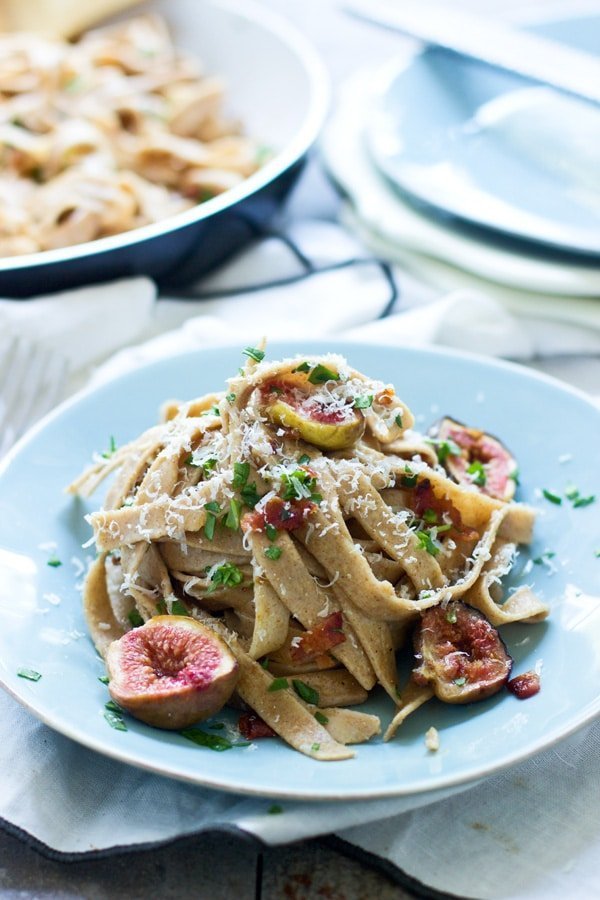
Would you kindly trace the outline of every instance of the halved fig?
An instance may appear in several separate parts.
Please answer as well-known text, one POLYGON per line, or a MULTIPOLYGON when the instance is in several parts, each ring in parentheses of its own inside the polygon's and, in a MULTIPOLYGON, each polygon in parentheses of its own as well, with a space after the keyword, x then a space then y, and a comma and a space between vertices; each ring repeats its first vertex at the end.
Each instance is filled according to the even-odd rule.
POLYGON ((144 625, 130 631, 109 646, 106 661, 109 677, 109 691, 113 699, 133 716, 152 726, 168 729, 181 729, 214 715, 223 707, 233 692, 238 678, 238 664, 228 647, 212 630, 193 619, 183 616, 160 615, 151 619, 144 625))
POLYGON ((413 641, 418 665, 413 671, 411 680, 420 685, 430 684, 438 698, 447 703, 460 704, 482 700, 499 691, 509 678, 512 666, 512 660, 498 632, 479 611, 460 602, 454 601, 444 606, 440 605, 425 611, 415 631, 413 641))
POLYGON ((513 497, 516 489, 517 463, 510 451, 495 437, 481 430, 469 427, 449 417, 445 417, 430 429, 430 434, 434 439, 439 460, 451 477, 459 483, 474 484, 486 495, 504 501, 510 501, 513 497))
POLYGON ((293 430, 305 441, 323 450, 339 450, 351 447, 362 437, 365 429, 365 420, 360 410, 351 405, 338 403, 332 396, 330 403, 327 399, 319 399, 295 384, 280 380, 262 386, 262 395, 265 416, 275 425, 293 430))

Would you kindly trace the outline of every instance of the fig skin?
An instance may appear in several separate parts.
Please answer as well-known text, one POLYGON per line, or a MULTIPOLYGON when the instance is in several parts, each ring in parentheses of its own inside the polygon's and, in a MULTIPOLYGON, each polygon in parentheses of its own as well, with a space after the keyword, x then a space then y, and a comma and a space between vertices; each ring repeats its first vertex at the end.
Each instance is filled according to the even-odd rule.
POLYGON ((185 616, 160 615, 151 619, 143 625, 128 632, 109 646, 106 657, 110 694, 114 701, 133 716, 154 727, 172 730, 178 730, 208 718, 220 711, 234 691, 239 675, 237 661, 223 640, 203 624, 185 616))
POLYGON ((499 691, 509 679, 513 662, 498 632, 479 611, 458 601, 453 601, 445 607, 437 606, 425 611, 415 631, 413 639, 416 659, 419 664, 413 671, 411 680, 420 685, 430 684, 436 696, 442 701, 453 704, 463 704, 486 699, 499 691))
POLYGON ((449 454, 444 458, 442 464, 450 476, 459 483, 471 485, 475 483, 467 471, 470 464, 477 460, 483 464, 486 475, 485 485, 478 486, 482 493, 505 502, 512 501, 516 490, 516 481, 514 475, 517 471, 517 463, 515 458, 502 442, 496 437, 481 430, 469 427, 449 417, 444 417, 430 429, 430 435, 439 441, 452 440, 460 447, 462 452, 460 456, 449 454))
POLYGON ((362 437, 365 429, 365 419, 358 411, 352 411, 352 418, 347 421, 332 423, 320 421, 302 412, 283 400, 277 399, 265 409, 265 413, 273 424, 294 430, 306 442, 324 450, 338 450, 350 448, 362 437))

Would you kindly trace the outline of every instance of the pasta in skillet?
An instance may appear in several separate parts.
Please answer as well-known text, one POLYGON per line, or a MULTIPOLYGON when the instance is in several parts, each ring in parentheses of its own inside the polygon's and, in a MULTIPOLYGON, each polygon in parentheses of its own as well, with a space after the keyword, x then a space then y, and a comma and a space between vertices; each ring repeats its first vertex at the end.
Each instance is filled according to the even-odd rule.
POLYGON ((239 122, 229 120, 223 113, 224 84, 220 78, 202 73, 201 63, 174 47, 163 19, 149 14, 85 34, 77 43, 53 41, 28 33, 4 34, 0 39, 0 256, 20 255, 90 241, 161 220, 232 188, 258 169, 268 154, 258 143, 242 134, 239 122))
POLYGON ((84 606, 90 633, 101 655, 133 627, 164 613, 194 617, 223 639, 239 663, 235 700, 251 710, 256 721, 302 752, 322 761, 353 756, 347 745, 366 741, 381 730, 378 717, 353 709, 378 685, 389 695, 395 714, 384 736, 389 740, 407 715, 435 694, 454 703, 485 697, 505 684, 510 670, 494 626, 514 622, 536 622, 548 616, 548 609, 525 585, 504 599, 501 582, 512 566, 517 545, 531 542, 534 511, 512 500, 512 459, 503 457, 494 438, 453 422, 449 434, 429 438, 414 431, 414 416, 391 387, 358 372, 337 354, 266 362, 262 349, 246 348, 247 362, 223 392, 164 406, 162 422, 91 467, 70 486, 71 492, 88 497, 109 474, 114 476, 103 507, 89 516, 99 554, 85 583, 84 606), (398 686, 396 653, 411 654, 409 634, 420 633, 421 651, 442 614, 441 656, 432 668, 421 652, 408 684, 398 686))

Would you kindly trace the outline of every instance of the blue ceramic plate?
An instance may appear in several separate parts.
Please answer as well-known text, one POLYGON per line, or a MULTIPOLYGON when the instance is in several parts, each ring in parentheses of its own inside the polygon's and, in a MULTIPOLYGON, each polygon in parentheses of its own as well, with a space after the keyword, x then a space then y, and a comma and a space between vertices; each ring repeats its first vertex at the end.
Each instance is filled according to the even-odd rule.
MULTIPOLYGON (((227 790, 309 799, 353 799, 436 791, 483 777, 542 750, 591 721, 600 709, 600 544, 598 521, 600 482, 596 451, 600 443, 600 411, 581 395, 554 382, 514 366, 451 353, 335 343, 334 349, 345 354, 356 368, 394 384, 425 426, 445 412, 501 436, 518 457, 521 473, 520 498, 540 508, 535 544, 521 555, 513 583, 528 582, 549 602, 553 613, 545 624, 508 626, 503 633, 515 661, 514 673, 541 667, 542 692, 524 702, 505 692, 473 706, 453 707, 431 701, 409 719, 392 743, 374 742, 358 747, 355 760, 319 764, 273 739, 219 753, 195 746, 177 734, 154 730, 128 718, 128 731, 114 731, 102 717, 108 689, 98 680, 104 669, 87 635, 76 584, 89 529, 82 517, 98 503, 75 501, 62 490, 98 450, 106 448, 112 434, 120 445, 155 422, 159 404, 167 397, 187 398, 220 387, 243 359, 236 350, 209 350, 157 362, 64 404, 18 444, 0 470, 0 681, 21 703, 54 729, 108 756, 173 777, 227 790), (599 501, 576 510, 564 496, 561 505, 552 504, 539 493, 545 487, 561 495, 572 481, 585 496, 595 494, 599 501), (441 749, 433 755, 424 748, 424 732, 433 724, 440 731, 441 749), (555 552, 550 565, 533 564, 523 575, 528 559, 555 552), (16 676, 22 667, 40 672, 37 683, 16 676), (62 566, 47 565, 53 546, 62 566)), ((279 344, 269 347, 270 358, 332 349, 331 343, 279 344)), ((376 696, 366 707, 381 714, 384 728, 392 714, 388 699, 376 696)), ((234 712, 218 717, 234 723, 234 712)))
MULTIPOLYGON (((415 57, 407 67, 394 63, 381 73, 376 86, 377 98, 365 130, 373 161, 399 191, 430 209, 503 235, 535 242, 538 246, 589 255, 600 254, 600 183, 596 153, 600 142, 600 111, 594 106, 435 47, 415 57)), ((537 33, 595 54, 600 44, 600 16, 536 25, 537 33)))

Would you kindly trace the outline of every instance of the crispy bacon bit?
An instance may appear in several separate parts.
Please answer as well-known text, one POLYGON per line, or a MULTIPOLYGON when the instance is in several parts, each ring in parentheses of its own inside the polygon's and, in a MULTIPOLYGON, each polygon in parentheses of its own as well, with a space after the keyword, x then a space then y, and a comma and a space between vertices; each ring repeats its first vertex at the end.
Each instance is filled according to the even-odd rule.
POLYGON ((395 391, 391 388, 387 387, 375 394, 374 399, 374 403, 381 406, 388 407, 392 404, 395 395, 395 391))
POLYGON ((428 511, 434 511, 437 521, 427 523, 441 526, 452 523, 452 527, 446 534, 454 540, 471 541, 478 540, 480 536, 477 531, 464 525, 460 512, 447 497, 441 498, 436 495, 429 479, 425 478, 417 484, 412 495, 414 513, 419 518, 423 518, 428 511))
POLYGON ((261 508, 243 516, 241 523, 243 530, 265 531, 266 525, 271 525, 278 530, 290 532, 302 527, 306 522, 308 517, 316 506, 314 502, 307 500, 284 501, 281 497, 273 497, 261 508))
POLYGON ((269 737, 275 737, 276 733, 262 718, 255 713, 245 713, 239 716, 238 724, 238 728, 243 737, 248 740, 252 740, 269 737))
POLYGON ((296 645, 292 645, 290 649, 290 656, 296 662, 306 662, 317 659, 328 651, 346 640, 343 630, 343 616, 341 611, 337 611, 326 617, 319 625, 303 634, 296 645))
POLYGON ((519 700, 527 699, 537 694, 540 690, 540 678, 537 673, 530 671, 516 676, 507 683, 507 687, 519 700))

